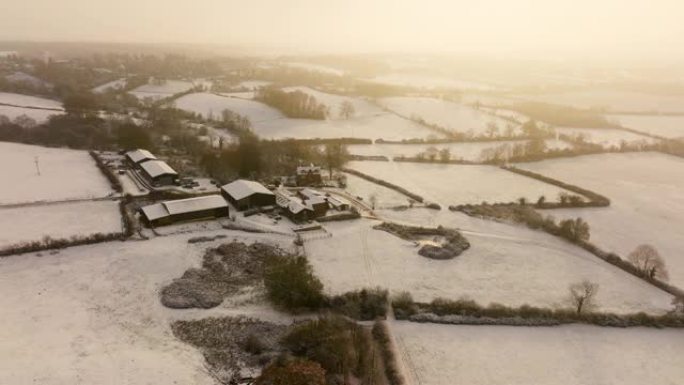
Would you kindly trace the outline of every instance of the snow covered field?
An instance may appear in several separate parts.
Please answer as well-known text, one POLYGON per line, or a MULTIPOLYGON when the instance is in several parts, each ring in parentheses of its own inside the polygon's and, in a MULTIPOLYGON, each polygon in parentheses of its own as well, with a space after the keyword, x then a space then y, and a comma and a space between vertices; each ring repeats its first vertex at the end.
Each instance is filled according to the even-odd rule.
MULTIPOLYGON (((371 229, 378 221, 362 219, 356 221, 326 223, 325 227, 333 237, 306 242, 307 256, 328 292, 339 294, 354 289, 379 286, 387 288, 393 292, 409 291, 415 300, 428 302, 437 297, 456 299, 468 297, 484 305, 494 302, 512 306, 528 305, 546 307, 568 307, 568 285, 588 279, 601 285, 596 299, 599 310, 620 313, 643 311, 660 314, 671 309, 672 296, 560 239, 518 226, 509 226, 509 234, 486 231, 464 232, 472 247, 454 259, 445 261, 433 260, 420 256, 417 247, 411 242, 400 239, 386 232, 371 229)), ((399 216, 412 210, 397 212, 399 216)), ((458 215, 447 211, 444 215, 458 215)))
POLYGON ((53 201, 73 199, 105 197, 113 192, 107 180, 97 168, 94 161, 86 151, 50 148, 12 143, 0 142, 0 170, 3 180, 0 190, 0 204, 9 204, 42 201, 53 201), (40 176, 36 170, 36 158, 40 168, 40 176))
POLYGON ((552 185, 506 171, 494 166, 440 164, 397 162, 354 161, 348 163, 347 167, 400 186, 413 193, 423 196, 427 201, 440 203, 444 206, 460 204, 478 204, 484 201, 492 203, 499 202, 512 202, 524 197, 530 201, 535 201, 542 195, 550 201, 555 201, 560 193, 564 190, 552 185))
POLYGON ((0 105, 0 115, 3 115, 7 117, 11 120, 13 120, 20 116, 25 115, 33 119, 38 123, 43 123, 47 121, 50 116, 62 114, 62 112, 58 111, 42 109, 30 108, 8 106, 4 105, 0 105))
MULTIPOLYGON (((160 237, 147 241, 115 242, 72 248, 41 257, 23 255, 0 259, 0 292, 0 306, 3 310, 0 325, 0 383, 58 385, 87 384, 195 384, 214 385, 215 381, 207 374, 203 357, 198 350, 177 340, 172 334, 169 323, 175 319, 235 314, 235 310, 221 307, 207 311, 180 311, 163 308, 159 300, 159 289, 173 279, 182 275, 188 267, 199 266, 204 249, 217 243, 188 244, 187 239, 197 235, 184 235, 160 237)), ((229 241, 235 238, 250 243, 255 240, 275 241, 273 235, 265 236, 223 231, 229 241)))
POLYGON ((97 202, 84 202, 9 208, 0 208, 0 249, 15 244, 32 241, 40 241, 46 236, 56 239, 62 239, 74 236, 86 236, 98 233, 117 233, 122 231, 121 217, 117 201, 99 201, 97 202))
MULTIPOLYGON (((360 138, 396 140, 416 138, 426 138, 434 134, 434 132, 415 123, 376 109, 378 114, 371 114, 373 106, 361 100, 354 100, 358 107, 357 114, 365 113, 370 115, 360 116, 347 120, 323 120, 289 119, 276 109, 256 101, 207 93, 195 93, 178 98, 175 102, 176 107, 184 110, 203 114, 205 116, 212 114, 218 117, 223 109, 228 109, 248 118, 252 123, 254 132, 263 138, 272 139, 296 138, 300 139, 315 138, 329 138, 352 137, 360 138)), ((331 101, 339 96, 323 94, 329 96, 324 100, 331 101)))
POLYGON ((445 88, 450 89, 488 91, 495 90, 499 87, 483 83, 445 77, 420 74, 402 73, 392 73, 385 75, 381 75, 369 80, 374 82, 392 85, 431 89, 445 88))
POLYGON ((381 104, 405 117, 411 117, 415 116, 421 118, 427 122, 433 124, 443 127, 456 132, 465 133, 470 133, 476 136, 488 135, 488 124, 493 123, 499 128, 497 132, 500 136, 506 133, 507 127, 512 126, 513 134, 520 133, 515 124, 464 105, 438 99, 419 97, 391 97, 379 100, 381 104))
POLYGON ((188 81, 171 80, 167 80, 160 84, 146 84, 136 88, 128 93, 130 93, 140 99, 151 98, 156 99, 160 99, 172 96, 179 93, 185 92, 193 88, 194 84, 188 81))
POLYGON ((374 116, 386 113, 381 108, 363 99, 322 92, 308 87, 289 87, 282 89, 287 92, 299 91, 312 96, 319 102, 327 106, 330 111, 329 119, 341 119, 340 114, 341 105, 345 102, 349 102, 354 106, 355 112, 353 117, 365 117, 374 116))
MULTIPOLYGON (((504 145, 512 145, 526 142, 524 141, 498 141, 496 142, 445 143, 443 144, 385 144, 381 143, 373 144, 359 144, 347 146, 349 153, 355 155, 363 155, 367 156, 380 155, 392 158, 401 156, 412 157, 425 152, 430 148, 438 150, 448 149, 452 160, 463 160, 476 162, 484 160, 482 156, 484 151, 494 149, 504 145)), ((572 147, 569 143, 564 142, 560 140, 546 140, 547 148, 558 149, 562 149, 572 147)))
POLYGON ((684 97, 673 95, 661 95, 637 92, 623 91, 595 90, 589 91, 578 91, 559 93, 528 95, 519 95, 518 98, 548 103, 557 104, 586 109, 595 108, 605 109, 609 112, 684 112, 684 97))
POLYGON ((222 96, 210 93, 193 93, 181 97, 175 100, 175 106, 180 109, 196 113, 201 114, 205 117, 212 115, 216 118, 220 118, 222 111, 227 109, 246 117, 254 124, 264 121, 277 120, 284 119, 284 116, 276 109, 259 102, 234 97, 222 96))
POLYGON ((354 197, 360 197, 363 201, 369 205, 371 205, 371 198, 374 197, 376 201, 376 208, 381 208, 401 206, 409 204, 409 199, 408 197, 393 190, 379 185, 354 175, 345 173, 347 180, 347 185, 345 189, 348 193, 354 197))
POLYGON ((649 116, 641 115, 608 115, 607 118, 625 127, 654 135, 670 138, 684 138, 684 116, 680 115, 676 116, 663 116, 653 115, 649 116))
POLYGON ((604 154, 521 164, 519 167, 590 189, 611 198, 611 206, 606 208, 557 210, 553 214, 558 217, 569 216, 573 217, 580 216, 587 220, 591 227, 591 238, 598 246, 626 257, 637 245, 645 243, 651 244, 658 249, 665 260, 670 273, 671 280, 676 286, 684 287, 684 258, 682 254, 684 247, 684 197, 684 159, 657 153, 631 153, 627 154, 604 154))
POLYGON ((411 369, 420 385, 452 385, 456 383, 474 385, 525 385, 532 384, 555 385, 670 385, 679 384, 684 376, 684 348, 680 342, 684 336, 684 331, 675 329, 664 330, 641 328, 624 329, 574 325, 557 327, 537 327, 461 326, 394 322, 392 327, 411 369))
POLYGON ((58 101, 44 98, 21 94, 2 92, 0 92, 0 104, 5 104, 22 107, 33 107, 51 109, 62 110, 62 104, 58 101))
POLYGON ((114 90, 118 90, 122 89, 126 86, 127 82, 126 78, 121 78, 101 85, 96 87, 91 91, 94 93, 103 93, 107 91, 114 90))
POLYGON ((606 148, 618 146, 624 141, 630 144, 645 143, 650 144, 658 141, 650 137, 636 134, 631 132, 618 129, 613 129, 603 128, 599 129, 581 128, 573 128, 557 127, 555 129, 558 134, 568 135, 574 137, 580 136, 584 137, 587 142, 601 145, 606 148))
POLYGON ((292 119, 270 120, 258 122, 253 127, 255 133, 264 138, 275 139, 298 138, 296 139, 353 137, 354 138, 396 140, 436 137, 442 137, 433 131, 413 122, 388 113, 372 116, 360 117, 347 120, 320 120, 292 119))

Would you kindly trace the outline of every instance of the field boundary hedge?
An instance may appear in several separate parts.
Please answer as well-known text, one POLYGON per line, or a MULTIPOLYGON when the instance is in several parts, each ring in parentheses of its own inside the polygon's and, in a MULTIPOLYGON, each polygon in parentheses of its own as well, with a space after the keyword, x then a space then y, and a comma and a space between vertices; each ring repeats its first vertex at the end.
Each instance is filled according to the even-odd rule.
POLYGON ((346 168, 341 168, 341 171, 347 173, 357 176, 361 178, 377 184, 388 188, 398 192, 420 203, 424 203, 424 198, 417 194, 412 193, 404 188, 378 178, 373 177, 364 173, 352 169, 346 168))
POLYGON ((589 199, 589 202, 579 202, 572 205, 550 202, 546 202, 540 205, 536 205, 535 207, 541 209, 568 208, 569 207, 575 208, 592 207, 609 207, 611 202, 610 199, 602 195, 587 189, 574 185, 530 171, 518 168, 514 166, 500 166, 501 169, 559 187, 583 196, 589 199))
POLYGON ((106 165, 95 151, 89 151, 90 156, 93 158, 98 168, 104 175, 109 182, 111 186, 116 192, 121 193, 123 190, 123 186, 118 178, 110 168, 106 165))
POLYGON ((69 238, 54 239, 47 237, 39 241, 24 242, 6 247, 0 250, 0 257, 4 257, 42 251, 78 246, 87 245, 106 242, 119 240, 124 241, 126 236, 122 233, 97 233, 86 236, 77 236, 69 238))
POLYGON ((632 327, 675 328, 684 328, 684 314, 677 314, 673 312, 663 315, 650 315, 642 312, 627 314, 618 314, 602 312, 588 312, 578 313, 570 308, 556 309, 535 307, 527 305, 523 305, 519 307, 510 307, 499 304, 491 304, 487 306, 483 306, 471 300, 450 300, 442 298, 437 298, 430 303, 408 302, 394 303, 396 319, 418 322, 450 324, 485 325, 528 326, 554 326, 566 324, 587 324, 606 327, 617 327, 621 328, 632 327))
POLYGON ((379 345, 384 364, 385 372, 386 377, 390 385, 404 385, 406 382, 402 374, 398 363, 398 359, 395 354, 396 349, 393 345, 389 329, 385 321, 377 320, 374 324, 372 330, 372 335, 377 344, 379 345))

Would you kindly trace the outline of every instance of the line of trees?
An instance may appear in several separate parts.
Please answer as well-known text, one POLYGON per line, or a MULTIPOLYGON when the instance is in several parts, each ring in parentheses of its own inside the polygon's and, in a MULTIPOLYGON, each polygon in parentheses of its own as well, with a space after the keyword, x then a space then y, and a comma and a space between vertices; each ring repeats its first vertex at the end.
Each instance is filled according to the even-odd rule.
POLYGON ((271 106, 279 110, 288 117, 295 118, 323 120, 329 116, 329 108, 323 104, 318 102, 313 96, 298 90, 289 92, 273 87, 264 87, 257 92, 255 99, 271 106))

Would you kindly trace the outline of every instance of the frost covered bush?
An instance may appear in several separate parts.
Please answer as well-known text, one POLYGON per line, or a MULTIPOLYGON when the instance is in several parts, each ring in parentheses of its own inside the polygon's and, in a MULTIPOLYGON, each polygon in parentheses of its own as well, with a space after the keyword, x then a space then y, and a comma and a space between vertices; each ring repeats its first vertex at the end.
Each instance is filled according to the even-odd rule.
POLYGON ((387 290, 379 288, 373 289, 364 289, 357 291, 350 292, 330 298, 329 302, 333 310, 351 318, 362 320, 373 320, 379 317, 383 318, 387 315, 388 294, 387 290))

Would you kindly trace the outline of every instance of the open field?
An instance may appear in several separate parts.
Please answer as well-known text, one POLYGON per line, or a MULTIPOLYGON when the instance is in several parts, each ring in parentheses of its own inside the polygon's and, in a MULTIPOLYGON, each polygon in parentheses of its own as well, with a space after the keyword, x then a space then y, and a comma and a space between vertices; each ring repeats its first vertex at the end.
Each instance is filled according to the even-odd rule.
POLYGON ((675 116, 641 115, 608 115, 607 118, 625 127, 633 129, 642 132, 667 138, 684 138, 684 116, 680 115, 675 116))
POLYGON ((614 113, 623 112, 684 112, 684 97, 675 95, 660 95, 641 92, 625 91, 597 90, 590 90, 586 91, 574 91, 570 92, 528 95, 518 95, 519 99, 524 99, 585 109, 599 109, 614 113))
POLYGON ((651 144, 659 140, 646 136, 637 134, 624 130, 603 128, 599 129, 581 128, 571 128, 559 127, 555 129, 558 134, 568 135, 572 137, 583 137, 586 142, 598 144, 606 148, 615 147, 619 147, 623 141, 629 144, 636 144, 640 143, 651 144))
POLYGON ((426 75, 422 74, 400 73, 392 73, 378 76, 369 80, 373 82, 391 85, 431 89, 450 89, 467 90, 488 91, 497 89, 498 87, 492 85, 478 82, 451 78, 447 77, 426 75))
POLYGON ((474 165, 461 165, 443 164, 365 161, 354 161, 349 163, 347 167, 386 181, 402 187, 413 193, 423 196, 426 200, 439 203, 446 206, 461 204, 478 204, 484 201, 492 203, 499 202, 513 202, 523 197, 530 201, 535 201, 542 195, 546 197, 548 201, 555 201, 563 189, 529 178, 506 171, 494 166, 474 165))
POLYGON ((15 106, 24 107, 48 108, 55 109, 62 109, 62 105, 59 101, 38 97, 20 94, 12 93, 0 92, 0 104, 7 104, 15 106))
MULTIPOLYGON (((442 150, 445 149, 449 150, 451 160, 462 160, 476 162, 485 160, 482 156, 484 151, 494 149, 504 145, 514 145, 526 142, 524 141, 497 141, 495 142, 480 142, 429 144, 385 144, 381 143, 373 144, 356 144, 347 146, 349 153, 354 155, 375 156, 381 155, 390 158, 403 156, 408 157, 414 157, 420 153, 424 153, 430 149, 442 150)), ((551 149, 563 149, 570 148, 572 145, 561 140, 546 140, 547 147, 551 149)))
POLYGON ((221 96, 210 93, 195 93, 183 96, 174 101, 177 108, 200 114, 207 118, 211 115, 216 118, 220 118, 223 110, 227 109, 239 114, 249 119, 254 124, 264 121, 277 120, 284 119, 284 116, 276 109, 255 101, 226 96, 221 96))
POLYGON ((621 329, 574 325, 555 327, 539 327, 461 326, 394 322, 392 328, 400 341, 400 348, 409 362, 421 385, 452 385, 456 383, 475 385, 524 385, 533 384, 556 385, 673 385, 680 382, 684 373, 684 348, 680 342, 684 336, 684 330, 662 330, 641 328, 621 329))
POLYGON ((599 310, 624 313, 643 311, 660 315, 671 308, 672 296, 632 276, 565 241, 520 227, 511 227, 517 234, 507 235, 485 232, 464 232, 472 246, 460 256, 446 261, 433 260, 420 256, 414 243, 400 239, 386 232, 371 229, 378 221, 363 219, 358 221, 329 223, 324 226, 334 235, 330 238, 309 241, 306 245, 307 254, 316 274, 320 277, 328 291, 339 294, 353 289, 380 286, 394 292, 409 291, 416 300, 428 302, 437 297, 456 299, 467 297, 485 305, 494 302, 511 306, 530 305, 544 307, 568 307, 568 285, 588 279, 601 285, 596 299, 599 310))
POLYGON ((501 135, 505 134, 508 126, 511 126, 514 134, 519 132, 516 125, 505 120, 485 113, 464 105, 444 100, 420 97, 393 97, 380 99, 380 103, 389 109, 407 117, 416 117, 421 118, 430 124, 434 124, 448 129, 452 131, 466 134, 471 133, 476 136, 488 135, 487 129, 488 124, 493 123, 498 127, 497 134, 501 135))
POLYGON ((146 84, 136 88, 129 92, 131 94, 140 99, 148 98, 160 99, 180 93, 185 92, 193 88, 194 84, 188 81, 171 80, 167 80, 160 84, 146 84))
POLYGON ((679 286, 684 286, 684 259, 681 252, 684 248, 684 234, 681 230, 684 221, 684 159, 657 153, 632 153, 630 154, 610 154, 586 156, 569 159, 559 159, 521 165, 519 167, 593 190, 610 198, 611 206, 606 208, 557 210, 553 214, 558 217, 568 216, 572 217, 581 216, 590 224, 592 241, 602 248, 616 252, 625 258, 637 245, 646 243, 651 244, 659 250, 665 260, 670 273, 672 283, 679 286))
POLYGON ((407 196, 388 188, 369 181, 354 175, 345 173, 346 181, 347 185, 345 189, 348 193, 354 197, 360 197, 363 201, 369 205, 371 205, 371 200, 373 196, 376 201, 376 208, 381 208, 401 206, 409 204, 409 199, 407 196))
POLYGON ((35 120, 38 124, 46 122, 50 116, 62 114, 62 112, 58 111, 42 109, 31 108, 17 107, 12 106, 0 105, 0 115, 3 115, 7 117, 11 120, 13 120, 20 116, 25 115, 35 120))
POLYGON ((54 239, 62 239, 74 236, 86 236, 98 233, 106 234, 122 232, 122 225, 118 202, 112 201, 100 201, 96 202, 84 202, 11 208, 0 208, 0 249, 23 242, 39 241, 48 236, 54 239))
POLYGON ((0 142, 0 168, 3 178, 2 188, 0 188, 0 204, 9 204, 42 201, 53 201, 73 199, 95 198, 108 196, 113 192, 107 180, 97 168, 94 161, 86 151, 50 148, 12 143, 0 142), (40 175, 36 174, 36 159, 40 168, 40 175))
MULTIPOLYGON (((220 307, 209 311, 176 311, 162 307, 158 295, 160 288, 185 272, 189 267, 198 266, 204 249, 218 243, 187 244, 186 240, 194 235, 160 237, 148 241, 118 242, 71 248, 49 256, 22 255, 0 259, 0 283, 2 316, 0 324, 0 384, 28 384, 37 383, 47 385, 96 384, 199 384, 214 385, 215 381, 207 374, 203 357, 196 349, 179 341, 173 336, 169 325, 174 320, 229 314, 236 315, 236 309, 220 307)), ((249 243, 255 240, 275 242, 273 235, 268 237, 223 231, 229 241, 236 238, 249 243)), ((249 316, 259 316, 259 312, 252 312, 249 316)))
POLYGON ((93 89, 92 92, 95 93, 103 93, 107 91, 114 90, 118 90, 122 89, 126 86, 127 82, 127 78, 121 78, 98 86, 93 89))
POLYGON ((284 91, 288 92, 299 91, 312 96, 319 102, 327 106, 330 112, 329 119, 341 119, 340 114, 341 105, 345 102, 349 102, 354 106, 355 112, 353 117, 368 117, 386 113, 381 108, 363 99, 326 93, 307 87, 288 87, 283 89, 284 91))

